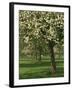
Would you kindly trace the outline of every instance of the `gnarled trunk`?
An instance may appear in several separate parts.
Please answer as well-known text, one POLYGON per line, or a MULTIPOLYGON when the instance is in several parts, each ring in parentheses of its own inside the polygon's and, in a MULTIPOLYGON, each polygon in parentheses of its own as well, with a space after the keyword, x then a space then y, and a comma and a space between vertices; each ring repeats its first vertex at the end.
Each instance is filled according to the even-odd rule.
POLYGON ((56 65, 55 58, 54 51, 53 47, 50 47, 50 53, 51 57, 52 67, 53 70, 52 70, 54 74, 56 71, 56 65))
POLYGON ((52 67, 52 72, 55 73, 56 73, 56 66, 55 57, 54 50, 54 46, 52 42, 49 43, 50 54, 52 67))

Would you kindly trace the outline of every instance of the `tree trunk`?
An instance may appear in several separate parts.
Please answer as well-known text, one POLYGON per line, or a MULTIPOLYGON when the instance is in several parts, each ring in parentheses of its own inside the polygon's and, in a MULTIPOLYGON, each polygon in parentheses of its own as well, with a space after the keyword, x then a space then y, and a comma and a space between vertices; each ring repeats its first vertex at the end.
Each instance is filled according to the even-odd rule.
POLYGON ((35 58, 37 61, 37 48, 35 44, 35 58))
POLYGON ((51 59, 53 72, 54 74, 56 71, 56 65, 55 58, 54 51, 53 47, 50 47, 50 53, 51 51, 50 55, 51 53, 51 59))
POLYGON ((39 47, 39 61, 41 61, 41 50, 42 52, 40 45, 39 47))
POLYGON ((41 61, 41 50, 39 53, 39 61, 41 61))
POLYGON ((53 47, 52 42, 49 43, 50 54, 51 58, 52 70, 53 73, 56 73, 56 65, 54 52, 54 45, 53 47))
POLYGON ((61 51, 61 46, 59 46, 59 61, 61 56, 60 49, 61 51))

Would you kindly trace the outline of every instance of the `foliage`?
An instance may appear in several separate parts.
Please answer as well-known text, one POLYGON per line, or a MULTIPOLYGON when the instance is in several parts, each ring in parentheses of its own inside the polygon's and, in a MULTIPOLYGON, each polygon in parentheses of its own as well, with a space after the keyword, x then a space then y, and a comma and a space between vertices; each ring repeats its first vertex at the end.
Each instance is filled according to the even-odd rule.
POLYGON ((51 41, 53 45, 58 44, 59 44, 63 45, 64 29, 64 14, 60 12, 48 12, 42 11, 44 12, 38 11, 22 11, 22 9, 19 13, 19 27, 20 37, 21 39, 19 40, 23 39, 23 42, 22 43, 26 44, 26 43, 32 46, 31 44, 36 44, 36 45, 38 49, 39 45, 43 48, 48 42, 49 44, 49 41, 51 41))

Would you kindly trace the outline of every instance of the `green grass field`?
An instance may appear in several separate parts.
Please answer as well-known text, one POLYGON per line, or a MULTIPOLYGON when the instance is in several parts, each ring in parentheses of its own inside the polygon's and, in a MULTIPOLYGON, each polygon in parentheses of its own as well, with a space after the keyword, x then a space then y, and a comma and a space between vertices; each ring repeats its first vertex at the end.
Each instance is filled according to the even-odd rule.
POLYGON ((23 58, 20 58, 19 63, 19 79, 25 79, 38 78, 48 78, 52 77, 50 78, 55 77, 63 77, 64 75, 64 63, 63 56, 60 60, 56 59, 56 68, 57 66, 56 74, 54 75, 52 74, 51 69, 52 69, 51 65, 51 61, 49 60, 46 59, 48 58, 42 58, 42 61, 40 62, 37 61, 39 60, 30 59, 32 58, 26 58, 26 56, 23 60, 23 58))

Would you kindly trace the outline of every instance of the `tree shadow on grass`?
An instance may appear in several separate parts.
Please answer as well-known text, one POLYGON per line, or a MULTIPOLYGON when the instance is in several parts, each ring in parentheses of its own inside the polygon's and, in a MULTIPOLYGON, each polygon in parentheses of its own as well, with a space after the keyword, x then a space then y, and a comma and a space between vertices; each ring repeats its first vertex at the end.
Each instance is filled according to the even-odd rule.
POLYGON ((20 67, 35 67, 46 66, 51 65, 51 62, 42 62, 38 63, 31 63, 33 64, 29 63, 31 64, 23 63, 19 64, 20 67))
POLYGON ((30 72, 28 73, 29 72, 25 73, 19 75, 19 79, 27 79, 40 78, 48 78, 52 77, 50 78, 55 77, 64 77, 64 68, 62 67, 58 67, 56 73, 56 75, 54 77, 51 72, 51 71, 47 69, 42 71, 37 71, 39 72, 35 71, 37 72, 30 72))
MULTIPOLYGON (((46 66, 50 66, 51 64, 51 62, 45 62, 41 61, 43 62, 37 62, 30 64, 32 63, 28 64, 30 63, 26 64, 28 63, 21 63, 20 62, 19 67, 37 67, 46 66)), ((63 63, 63 61, 56 61, 56 64, 63 63)))

